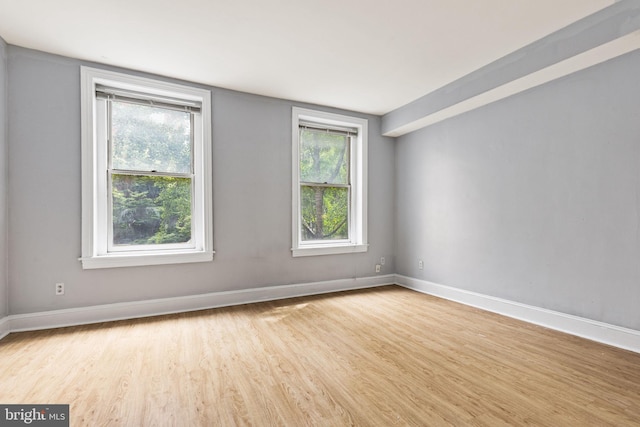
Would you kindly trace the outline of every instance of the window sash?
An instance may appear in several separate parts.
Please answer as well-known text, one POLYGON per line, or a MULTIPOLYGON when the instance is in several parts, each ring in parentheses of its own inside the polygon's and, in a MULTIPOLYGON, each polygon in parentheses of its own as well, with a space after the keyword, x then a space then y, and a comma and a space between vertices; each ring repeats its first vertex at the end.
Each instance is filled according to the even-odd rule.
POLYGON ((352 177, 351 175, 352 167, 351 163, 354 140, 357 135, 357 129, 353 128, 334 125, 329 125, 307 121, 301 121, 299 125, 298 152, 302 153, 303 137, 302 139, 303 130, 311 130, 334 135, 346 136, 346 150, 343 161, 346 163, 347 180, 346 184, 317 181, 304 181, 300 180, 302 173, 300 161, 298 161, 298 190, 299 234, 298 241, 301 246, 308 245, 332 245, 351 242, 353 238, 352 212, 353 208, 353 203, 351 187, 352 177), (303 229, 304 225, 303 210, 303 204, 302 189, 306 187, 342 188, 347 189, 347 216, 346 220, 347 236, 345 239, 305 239, 303 229))
POLYGON ((316 182, 300 181, 300 186, 320 187, 341 188, 351 188, 351 184, 335 184, 320 182, 316 182))
POLYGON ((307 109, 293 106, 292 111, 292 219, 292 256, 298 257, 366 252, 368 247, 367 240, 367 165, 368 123, 366 119, 321 111, 307 109), (303 195, 307 200, 302 200, 302 185, 308 184, 339 188, 345 188, 348 184, 348 219, 349 233, 348 240, 302 240, 310 235, 303 236, 302 206, 309 203, 309 194, 303 195), (344 168, 341 182, 337 184, 311 181, 321 180, 326 177, 301 171, 301 162, 310 162, 305 153, 303 158, 302 134, 303 129, 337 134, 349 137, 348 164, 349 170, 345 181, 344 168))
MULTIPOLYGON (((151 177, 158 176, 167 177, 186 178, 190 180, 190 216, 194 211, 195 196, 194 179, 194 119, 195 113, 190 110, 190 173, 159 172, 155 171, 118 169, 112 167, 114 147, 112 114, 113 102, 130 102, 129 100, 124 101, 113 96, 99 96, 96 90, 96 100, 104 100, 106 108, 106 131, 105 135, 107 148, 107 189, 106 193, 107 219, 107 242, 106 253, 115 253, 182 249, 195 249, 194 235, 196 231, 194 221, 191 221, 191 227, 190 234, 192 238, 188 242, 180 243, 144 244, 118 245, 114 242, 115 228, 113 216, 114 211, 113 198, 113 175, 147 176, 151 177)), ((164 106, 142 102, 131 102, 142 105, 149 105, 159 108, 168 109, 164 106)))
MULTIPOLYGON (((137 244, 123 245, 114 243, 115 233, 115 225, 113 219, 114 208, 113 195, 113 175, 124 175, 148 177, 161 176, 168 176, 164 174, 151 174, 137 173, 131 174, 112 171, 108 171, 107 207, 108 211, 107 216, 108 223, 107 228, 107 253, 114 253, 150 251, 185 249, 195 249, 195 221, 190 221, 190 234, 191 238, 188 242, 176 243, 148 244, 137 244)), ((168 177, 177 177, 190 179, 190 214, 194 213, 194 205, 195 201, 194 192, 195 180, 193 175, 181 176, 172 175, 168 177)))
POLYGON ((352 192, 351 185, 343 185, 339 184, 335 185, 331 184, 324 184, 301 182, 299 186, 299 210, 300 214, 299 219, 300 227, 300 235, 299 240, 302 245, 332 245, 351 242, 352 240, 352 192), (347 238, 341 239, 305 239, 303 236, 303 230, 304 222, 302 208, 303 201, 302 198, 302 190, 304 187, 313 188, 313 187, 336 188, 347 189, 347 216, 346 220, 347 232, 347 238))
POLYGON ((330 127, 324 127, 320 124, 316 124, 314 127, 308 126, 299 126, 300 131, 298 134, 298 154, 303 153, 301 148, 303 144, 302 131, 310 129, 324 133, 342 136, 346 136, 346 151, 344 154, 344 161, 346 168, 346 183, 318 181, 305 181, 301 180, 302 174, 300 158, 298 160, 298 174, 297 174, 299 183, 304 183, 302 182, 332 185, 351 185, 352 179, 352 151, 354 147, 355 137, 358 133, 333 132, 330 127))
MULTIPOLYGON (((109 171, 119 171, 133 173, 137 173, 160 174, 168 176, 193 176, 194 172, 194 165, 195 133, 196 119, 197 115, 193 110, 190 114, 190 167, 190 174, 170 172, 160 172, 153 170, 129 169, 123 169, 113 168, 114 139, 112 135, 113 127, 112 119, 113 117, 113 102, 123 102, 116 99, 100 97, 96 97, 97 100, 104 100, 106 107, 106 133, 108 154, 107 159, 107 167, 109 171)), ((151 106, 163 109, 170 109, 165 107, 140 103, 139 105, 151 106)))

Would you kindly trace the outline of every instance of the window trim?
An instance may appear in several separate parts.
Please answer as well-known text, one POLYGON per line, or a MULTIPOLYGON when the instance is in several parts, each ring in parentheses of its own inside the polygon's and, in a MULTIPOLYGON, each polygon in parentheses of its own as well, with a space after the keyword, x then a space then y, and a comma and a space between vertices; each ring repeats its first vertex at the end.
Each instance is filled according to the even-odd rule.
POLYGON ((354 253, 368 251, 367 234, 367 163, 368 123, 366 119, 297 107, 292 107, 292 114, 292 257, 354 253), (351 215, 349 222, 350 239, 346 241, 322 241, 304 242, 301 235, 300 190, 301 186, 299 164, 299 130, 301 123, 306 124, 311 123, 323 127, 336 128, 357 129, 357 136, 351 139, 350 167, 351 181, 350 209, 351 215))
POLYGON ((141 77, 81 66, 81 150, 82 172, 82 255, 79 259, 84 269, 108 268, 212 261, 213 255, 212 185, 211 112, 211 94, 208 90, 141 77), (100 197, 105 197, 99 187, 104 185, 99 183, 100 165, 106 154, 98 152, 98 142, 96 136, 96 127, 98 123, 96 111, 96 85, 102 85, 134 92, 141 92, 156 96, 183 100, 187 102, 197 102, 201 104, 201 143, 194 146, 194 171, 195 175, 194 206, 192 213, 192 221, 197 222, 195 229, 200 236, 199 243, 195 248, 140 250, 113 252, 105 252, 107 235, 104 220, 106 213, 98 209, 100 197))

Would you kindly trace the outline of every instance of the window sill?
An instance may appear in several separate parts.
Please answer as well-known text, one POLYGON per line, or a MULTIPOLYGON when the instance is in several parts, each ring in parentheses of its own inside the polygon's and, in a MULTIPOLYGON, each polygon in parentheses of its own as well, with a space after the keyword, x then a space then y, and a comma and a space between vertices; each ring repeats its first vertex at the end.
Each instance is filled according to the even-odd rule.
POLYGON ((292 249, 292 256, 297 257, 312 256, 327 255, 342 254, 366 252, 368 249, 368 244, 361 244, 357 245, 350 244, 346 245, 333 245, 331 246, 321 245, 300 247, 292 249))
POLYGON ((212 261, 215 252, 211 251, 206 252, 202 251, 195 252, 192 251, 188 252, 169 252, 153 254, 146 253, 144 254, 115 254, 78 258, 82 263, 83 269, 92 269, 111 268, 141 266, 187 263, 204 262, 212 261))

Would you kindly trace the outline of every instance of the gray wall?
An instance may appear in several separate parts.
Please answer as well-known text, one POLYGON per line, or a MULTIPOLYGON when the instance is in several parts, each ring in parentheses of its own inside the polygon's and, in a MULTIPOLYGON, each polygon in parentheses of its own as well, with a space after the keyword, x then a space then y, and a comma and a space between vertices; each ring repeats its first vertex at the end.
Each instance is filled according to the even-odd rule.
POLYGON ((397 221, 396 267, 399 274, 635 329, 640 329, 640 143, 640 50, 399 138, 396 151, 397 221), (420 258, 425 260, 425 270, 417 269, 420 258))
POLYGON ((381 256, 388 258, 383 273, 394 273, 394 140, 380 136, 380 121, 378 117, 358 115, 369 119, 369 252, 362 254, 291 258, 291 102, 213 88, 214 245, 216 254, 212 263, 91 270, 83 271, 78 260, 81 251, 80 112, 80 61, 9 46, 9 138, 10 150, 9 199, 11 207, 9 225, 9 278, 11 314, 222 291, 376 275, 373 268, 381 256), (54 282, 66 283, 66 296, 54 297, 54 282))
POLYGON ((8 283, 7 260, 8 255, 7 246, 8 219, 7 218, 7 197, 8 137, 7 114, 7 46, 4 40, 0 37, 0 320, 8 314, 8 283))

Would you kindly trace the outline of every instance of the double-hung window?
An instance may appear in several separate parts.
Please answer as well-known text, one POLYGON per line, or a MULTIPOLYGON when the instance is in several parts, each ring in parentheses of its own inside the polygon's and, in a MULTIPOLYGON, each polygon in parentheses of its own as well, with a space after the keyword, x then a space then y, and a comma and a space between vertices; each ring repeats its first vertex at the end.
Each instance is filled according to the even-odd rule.
POLYGON ((82 93, 83 241, 82 268, 97 268, 206 261, 212 260, 211 199, 211 132, 210 93, 205 90, 95 69, 82 67, 82 93))
POLYGON ((292 247, 293 256, 321 255, 360 252, 367 251, 366 225, 366 176, 367 121, 363 119, 294 107, 292 115, 293 129, 293 231, 292 247))

